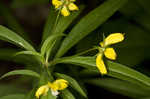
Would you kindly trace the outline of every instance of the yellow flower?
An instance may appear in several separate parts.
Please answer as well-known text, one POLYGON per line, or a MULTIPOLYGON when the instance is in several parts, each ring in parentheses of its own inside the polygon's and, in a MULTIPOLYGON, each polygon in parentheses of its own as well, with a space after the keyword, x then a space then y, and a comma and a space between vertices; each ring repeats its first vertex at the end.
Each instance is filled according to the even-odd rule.
POLYGON ((68 82, 66 80, 62 79, 57 79, 59 80, 56 80, 52 83, 49 82, 48 84, 51 89, 53 95, 56 96, 59 94, 58 90, 63 90, 68 87, 68 82))
POLYGON ((66 6, 64 6, 61 11, 61 14, 64 16, 69 16, 70 14, 70 13, 66 6))
POLYGON ((47 95, 47 93, 49 90, 50 89, 51 89, 52 95, 56 96, 60 93, 57 91, 62 90, 63 90, 68 87, 68 82, 66 80, 62 79, 57 79, 59 80, 55 80, 55 81, 51 83, 52 82, 48 82, 48 84, 42 86, 36 91, 35 95, 38 99, 41 95, 47 95))
POLYGON ((49 82, 48 84, 51 89, 55 91, 58 90, 62 90, 68 87, 68 82, 66 80, 62 79, 57 79, 59 80, 56 80, 52 83, 49 82))
POLYGON ((99 47, 99 52, 96 58, 96 65, 99 70, 101 74, 107 74, 107 70, 103 60, 102 58, 103 54, 109 59, 114 60, 116 59, 117 55, 114 49, 113 48, 109 48, 108 46, 113 44, 118 43, 124 40, 124 35, 121 33, 115 33, 111 34, 107 37, 105 38, 103 42, 100 42, 100 46, 102 47, 99 47))
POLYGON ((52 3, 54 5, 56 9, 60 10, 61 11, 61 13, 63 16, 69 16, 70 15, 70 11, 78 10, 79 8, 74 3, 76 0, 52 0, 52 3), (69 11, 69 10, 71 10, 69 11))
POLYGON ((115 50, 112 48, 106 48, 104 52, 104 54, 108 59, 115 60, 117 56, 115 50))
POLYGON ((79 9, 74 3, 70 3, 68 7, 70 9, 68 10, 74 11, 75 10, 79 10, 79 9))
POLYGON ((42 95, 46 95, 49 89, 49 86, 48 85, 44 85, 40 87, 36 92, 35 96, 38 98, 42 95))
POLYGON ((56 9, 60 7, 60 6, 64 3, 58 0, 52 0, 52 4, 54 5, 56 9))
POLYGON ((100 52, 97 56, 96 61, 97 68, 98 68, 101 74, 107 74, 107 70, 102 58, 102 54, 100 52))
POLYGON ((105 45, 106 46, 111 45, 117 43, 118 43, 124 40, 124 35, 121 33, 114 33, 110 35, 105 39, 105 42, 104 40, 105 43, 104 42, 105 45))

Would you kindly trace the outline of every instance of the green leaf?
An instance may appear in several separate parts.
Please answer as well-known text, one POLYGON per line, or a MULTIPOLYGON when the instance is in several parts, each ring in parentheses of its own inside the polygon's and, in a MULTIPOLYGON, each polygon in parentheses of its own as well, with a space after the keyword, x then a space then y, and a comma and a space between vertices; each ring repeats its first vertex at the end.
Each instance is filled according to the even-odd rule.
POLYGON ((113 92, 121 94, 127 96, 134 98, 138 98, 139 99, 141 96, 141 98, 149 96, 149 90, 147 90, 135 84, 134 84, 124 81, 116 79, 108 78, 104 78, 106 79, 90 79, 85 82, 101 87, 103 87, 103 88, 113 92))
POLYGON ((69 34, 64 40, 57 54, 56 53, 56 57, 61 57, 63 55, 72 47, 91 32, 95 30, 96 28, 102 24, 110 17, 121 7, 128 1, 126 0, 115 0, 115 3, 114 0, 108 0, 101 5, 89 13, 89 14, 82 18, 80 22, 73 28, 69 34))
POLYGON ((51 64, 65 63, 67 63, 81 66, 85 68, 92 69, 96 69, 95 61, 94 60, 93 61, 94 57, 82 57, 78 56, 75 56, 71 57, 66 57, 54 60, 54 63, 51 64))
MULTIPOLYGON (((108 71, 108 74, 107 75, 117 78, 128 81, 134 83, 141 85, 141 83, 143 87, 146 86, 150 87, 150 78, 147 76, 135 70, 123 65, 110 61, 106 61, 105 63, 107 67, 108 71)), ((95 57, 67 57, 69 58, 64 58, 56 60, 55 63, 55 64, 58 63, 66 63, 73 64, 79 66, 83 66, 81 67, 87 68, 92 71, 93 69, 96 73, 100 74, 96 66, 96 61, 95 57)))
POLYGON ((49 48, 51 47, 56 39, 57 38, 61 36, 64 36, 64 34, 58 34, 56 35, 52 35, 47 38, 44 42, 41 48, 41 53, 44 57, 44 55, 48 50, 51 50, 49 48))
POLYGON ((0 48, 0 60, 9 61, 16 62, 14 63, 19 63, 27 65, 28 64, 29 65, 33 64, 31 65, 35 65, 34 66, 39 64, 39 60, 37 61, 34 56, 31 56, 30 58, 26 55, 21 55, 14 57, 15 54, 20 51, 21 50, 19 50, 12 48, 0 48))
POLYGON ((64 99, 76 99, 71 92, 67 89, 60 91, 62 92, 61 97, 64 99))
POLYGON ((26 96, 22 94, 12 94, 14 95, 9 95, 1 97, 0 98, 1 99, 22 99, 26 96))
POLYGON ((37 59, 38 57, 43 64, 45 60, 43 56, 37 52, 33 51, 22 51, 15 53, 14 57, 15 56, 20 55, 22 54, 29 55, 37 56, 37 59))
POLYGON ((21 37, 12 31, 3 26, 0 25, 0 39, 7 41, 14 44, 15 42, 15 44, 20 46, 26 49, 26 50, 35 51, 33 47, 26 41, 21 37))
POLYGON ((87 97, 86 93, 84 91, 80 86, 76 80, 69 76, 64 74, 56 73, 55 75, 59 78, 60 78, 64 79, 68 81, 70 86, 79 92, 82 96, 87 97))
POLYGON ((111 61, 107 61, 107 64, 109 71, 112 71, 107 74, 110 76, 115 77, 123 80, 130 81, 130 82, 138 84, 143 86, 144 88, 145 86, 148 87, 146 86, 150 87, 150 78, 147 76, 135 70, 121 64, 116 63, 111 61))
POLYGON ((7 73, 0 77, 0 79, 2 79, 9 76, 18 75, 24 75, 31 76, 35 77, 40 78, 40 75, 37 73, 33 71, 29 70, 15 70, 11 71, 7 73))

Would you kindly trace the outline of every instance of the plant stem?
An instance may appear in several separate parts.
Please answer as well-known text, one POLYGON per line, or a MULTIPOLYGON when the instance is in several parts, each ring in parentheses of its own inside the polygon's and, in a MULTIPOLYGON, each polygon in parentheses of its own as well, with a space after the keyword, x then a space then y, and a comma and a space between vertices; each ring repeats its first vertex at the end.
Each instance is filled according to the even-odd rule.
POLYGON ((55 80, 54 79, 50 71, 49 70, 47 65, 44 65, 44 69, 45 69, 48 76, 50 80, 51 81, 55 80))
POLYGON ((60 9, 57 15, 56 20, 54 24, 54 26, 52 32, 52 34, 55 30, 58 23, 59 18, 60 14, 60 9))
POLYGON ((54 79, 52 75, 51 74, 51 73, 48 68, 46 69, 51 81, 55 80, 54 79))
POLYGON ((85 51, 78 53, 72 56, 79 56, 87 53, 94 50, 99 49, 96 47, 89 49, 85 51))
MULTIPOLYGON (((82 55, 91 51, 99 49, 99 47, 96 47, 89 49, 85 51, 78 53, 72 56, 68 56, 70 57, 73 57, 82 55)), ((63 59, 67 58, 69 57, 64 57, 60 58, 57 58, 49 62, 49 65, 48 63, 47 67, 57 64, 57 62, 58 62, 63 59)))

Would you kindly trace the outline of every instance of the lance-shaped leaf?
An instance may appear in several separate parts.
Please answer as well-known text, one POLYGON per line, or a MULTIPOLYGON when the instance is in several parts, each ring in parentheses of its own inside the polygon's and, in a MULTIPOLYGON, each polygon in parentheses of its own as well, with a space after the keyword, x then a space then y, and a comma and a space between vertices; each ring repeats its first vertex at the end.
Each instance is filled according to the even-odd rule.
POLYGON ((27 50, 34 51, 35 51, 33 47, 26 41, 21 37, 12 31, 3 26, 0 25, 0 39, 3 40, 7 41, 8 42, 12 43, 16 45, 18 45, 22 47, 27 50))
POLYGON ((87 97, 86 93, 84 91, 81 87, 76 80, 69 76, 64 74, 56 73, 56 75, 55 73, 56 77, 64 79, 68 81, 70 86, 79 92, 82 96, 87 97))
MULTIPOLYGON (((150 78, 147 76, 133 69, 123 65, 110 61, 107 61, 105 62, 108 70, 108 74, 107 75, 117 78, 128 81, 141 85, 141 83, 143 87, 147 87, 146 86, 150 87, 150 78)), ((84 57, 79 56, 75 57, 71 57, 59 59, 55 61, 55 65, 57 63, 66 63, 73 64, 77 66, 82 66, 82 67, 90 69, 92 71, 93 69, 96 73, 100 74, 96 66, 96 60, 95 62, 96 58, 94 57, 84 57)))
POLYGON ((2 79, 9 76, 18 75, 24 75, 31 76, 35 77, 40 78, 40 75, 37 73, 31 70, 27 70, 23 69, 25 70, 14 70, 7 73, 0 77, 0 79, 2 79))
POLYGON ((97 78, 95 79, 90 79, 86 80, 86 82, 100 87, 104 87, 103 88, 113 92, 121 94, 127 96, 134 98, 141 98, 149 96, 149 90, 143 88, 135 84, 121 80, 109 78, 105 78, 101 79, 103 78, 99 79, 101 78, 97 78))
POLYGON ((15 52, 14 56, 21 55, 21 54, 28 55, 32 55, 36 57, 38 61, 39 59, 40 61, 40 62, 44 63, 45 61, 44 57, 39 53, 34 51, 21 51, 16 53, 15 52))
POLYGON ((64 99, 76 99, 71 92, 67 89, 60 91, 62 92, 61 97, 64 99))
POLYGON ((93 31, 99 26, 102 24, 110 17, 121 7, 128 1, 126 0, 108 0, 101 5, 92 11, 80 20, 80 22, 73 28, 69 34, 64 40, 57 54, 56 53, 56 57, 60 57, 65 54, 68 50, 81 40, 83 38, 93 31))
POLYGON ((56 39, 57 38, 61 36, 64 36, 64 34, 59 34, 55 35, 52 35, 47 38, 44 42, 41 48, 41 53, 44 57, 44 55, 48 50, 50 50, 51 47, 56 39))

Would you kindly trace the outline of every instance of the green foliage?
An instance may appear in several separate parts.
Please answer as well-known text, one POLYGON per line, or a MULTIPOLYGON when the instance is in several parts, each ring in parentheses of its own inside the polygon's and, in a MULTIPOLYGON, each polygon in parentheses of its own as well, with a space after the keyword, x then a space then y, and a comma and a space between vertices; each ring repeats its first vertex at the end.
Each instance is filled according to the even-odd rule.
POLYGON ((149 96, 149 90, 147 90, 143 88, 142 88, 139 86, 128 82, 116 79, 109 78, 106 78, 102 79, 91 79, 86 81, 86 82, 97 86, 102 87, 113 92, 119 93, 125 95, 125 96, 129 96, 133 98, 141 98, 149 96))
POLYGON ((62 36, 64 36, 64 34, 56 34, 58 35, 53 35, 48 37, 44 42, 41 48, 41 56, 42 54, 44 57, 45 53, 48 60, 49 54, 50 54, 53 47, 55 43, 57 37, 58 38, 62 36))
MULTIPOLYGON (((87 6, 80 1, 79 11, 72 11, 70 16, 66 17, 62 16, 60 11, 56 10, 53 5, 50 5, 47 18, 45 24, 43 28, 43 32, 44 33, 40 34, 41 40, 33 47, 29 35, 24 32, 24 28, 13 14, 10 9, 0 2, 0 13, 2 17, 6 23, 6 26, 0 25, 0 40, 6 41, 1 43, 0 44, 0 60, 8 62, 12 61, 22 66, 21 69, 15 68, 16 70, 11 71, 1 76, 1 81, 7 82, 3 78, 10 76, 19 75, 23 75, 19 79, 15 80, 10 79, 13 86, 7 86, 4 84, 0 84, 1 91, 6 91, 6 94, 0 92, 1 99, 36 99, 35 94, 38 88, 44 85, 48 85, 48 82, 53 82, 57 79, 63 79, 67 81, 69 87, 61 90, 56 90, 59 92, 59 96, 55 96, 53 93, 53 89, 49 86, 48 87, 49 89, 47 93, 43 93, 40 97, 40 99, 57 99, 57 97, 61 99, 87 99, 88 95, 87 94, 89 90, 85 88, 86 83, 91 84, 110 91, 116 93, 124 95, 132 98, 145 99, 150 97, 149 93, 150 89, 150 78, 145 71, 140 68, 140 70, 136 70, 134 65, 138 64, 143 60, 150 57, 149 50, 150 46, 149 42, 150 36, 149 32, 150 32, 149 18, 150 14, 149 5, 149 1, 143 0, 137 0, 133 1, 125 0, 100 0, 104 2, 101 2, 94 0, 90 0, 91 6, 87 6), (103 40, 102 32, 106 35, 112 32, 118 32, 125 33, 125 38, 124 42, 115 46, 117 48, 116 52, 118 56, 115 62, 107 60, 103 58, 105 64, 108 71, 108 74, 100 76, 100 73, 97 68, 96 63, 96 51, 98 47, 91 48, 95 45, 99 46, 99 42, 103 40), (23 92, 19 92, 20 87, 16 86, 15 81, 23 84, 23 86, 27 84, 32 88, 26 88, 23 92), (82 50, 86 50, 84 52, 78 53, 82 50), (16 45, 14 46, 8 44, 10 43, 16 45), (101 33, 101 36, 99 37, 98 33, 101 33), (128 67, 128 65, 134 67, 135 68, 128 67), (22 47, 21 49, 17 47, 16 46, 22 47), (37 79, 32 79, 35 77, 37 79), (9 93, 9 88, 11 89, 9 93), (41 43, 40 45, 37 44, 41 43)), ((13 0, 10 5, 14 8, 24 8, 28 7, 32 5, 44 4, 48 4, 50 2, 47 0, 13 0)), ((2 64, 1 69, 4 72, 8 72, 4 70, 5 66, 2 64)), ((30 34, 36 38, 36 35, 30 34)), ((30 15, 28 19, 32 19, 30 15)))
MULTIPOLYGON (((110 61, 107 61, 107 67, 109 71, 108 75, 113 77, 128 81, 138 84, 142 83, 143 87, 146 86, 150 87, 150 78, 143 74, 126 66, 110 61)), ((73 64, 77 66, 81 66, 85 68, 90 69, 92 72, 92 70, 98 74, 99 74, 99 70, 98 72, 96 65, 95 57, 84 57, 74 56, 76 57, 71 57, 59 59, 55 61, 55 64, 60 63, 66 63, 73 64)))
POLYGON ((107 1, 103 4, 98 7, 92 11, 87 15, 81 19, 79 23, 73 28, 69 34, 65 39, 62 44, 57 54, 56 53, 56 57, 60 57, 61 56, 65 53, 78 42, 83 38, 86 36, 91 32, 97 28, 98 26, 102 24, 118 10, 121 6, 127 2, 127 0, 116 0, 114 3, 114 0, 109 0, 107 1))
POLYGON ((19 98, 23 99, 24 97, 24 95, 22 94, 17 94, 13 95, 10 95, 1 97, 0 99, 21 99, 19 98))
POLYGON ((24 48, 27 50, 34 51, 34 48, 26 41, 21 37, 12 31, 6 28, 7 27, 0 26, 0 39, 1 39, 14 44, 15 42, 15 44, 24 48))
POLYGON ((15 56, 23 54, 26 55, 31 55, 35 56, 40 59, 41 63, 45 63, 43 62, 45 61, 43 56, 37 52, 31 51, 21 51, 14 54, 14 56, 15 56))
POLYGON ((61 97, 64 99, 76 99, 73 95, 69 90, 66 89, 62 91, 62 93, 61 97))
POLYGON ((7 73, 2 76, 1 77, 0 79, 10 76, 17 75, 26 75, 35 77, 39 78, 41 76, 39 74, 33 71, 29 70, 13 70, 15 71, 11 71, 7 73))

